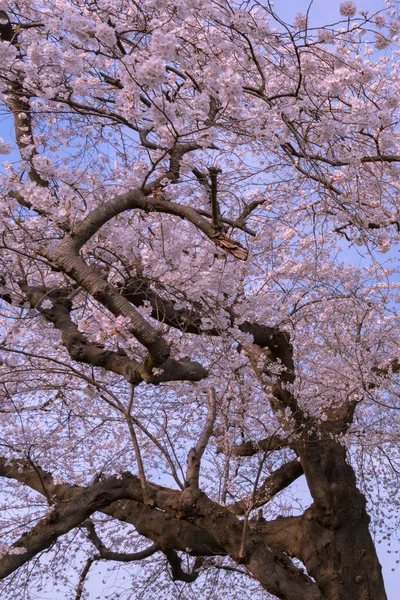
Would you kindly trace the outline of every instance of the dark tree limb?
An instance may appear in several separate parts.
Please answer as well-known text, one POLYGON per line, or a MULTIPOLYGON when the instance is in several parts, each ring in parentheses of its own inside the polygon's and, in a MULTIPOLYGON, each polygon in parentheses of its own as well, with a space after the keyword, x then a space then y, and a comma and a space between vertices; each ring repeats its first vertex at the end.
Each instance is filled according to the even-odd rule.
POLYGON ((218 174, 222 172, 220 168, 210 167, 209 170, 211 184, 210 195, 210 199, 212 219, 212 224, 216 230, 220 230, 221 226, 220 219, 221 221, 221 215, 217 195, 217 182, 218 174))
MULTIPOLYGON (((31 180, 41 187, 48 187, 49 184, 47 180, 43 179, 34 167, 32 160, 37 154, 33 133, 31 112, 29 100, 29 95, 24 88, 21 72, 19 72, 19 77, 15 78, 11 77, 8 83, 9 91, 4 93, 8 105, 13 115, 15 136, 17 144, 21 153, 30 147, 30 155, 29 159, 30 169, 28 174, 31 180)), ((0 40, 10 42, 16 49, 19 60, 23 61, 18 41, 18 33, 13 27, 6 12, 0 10, 0 40)))
POLYGON ((238 520, 228 509, 214 502, 204 494, 191 494, 189 487, 183 494, 179 505, 185 518, 189 518, 201 528, 212 530, 216 540, 236 562, 243 564, 269 593, 274 594, 279 598, 284 598, 288 600, 298 600, 299 596, 303 600, 323 600, 324 597, 309 577, 289 560, 285 564, 280 560, 280 556, 274 552, 269 544, 269 540, 258 532, 257 527, 249 528, 242 549, 243 535, 243 521, 238 520))
POLYGON ((61 332, 63 343, 71 358, 75 361, 106 369, 122 376, 132 384, 136 385, 143 381, 155 384, 167 381, 182 380, 198 381, 206 376, 207 372, 199 363, 186 360, 176 361, 170 358, 160 364, 160 373, 155 375, 146 363, 140 363, 130 358, 122 351, 117 352, 105 349, 102 345, 89 342, 85 336, 79 331, 70 314, 72 306, 68 298, 68 290, 56 289, 48 290, 44 288, 29 286, 21 282, 20 286, 32 306, 61 332), (43 302, 46 298, 52 302, 52 308, 43 308, 43 302))
POLYGON ((75 600, 81 600, 83 591, 84 591, 84 586, 86 578, 93 563, 99 558, 95 556, 88 558, 82 571, 79 580, 76 592, 75 600))
POLYGON ((120 500, 107 507, 102 508, 101 512, 121 521, 132 524, 138 533, 164 548, 168 547, 180 552, 184 552, 192 556, 225 556, 226 552, 216 541, 212 534, 182 518, 174 517, 172 513, 154 509, 134 500, 120 500))
POLYGON ((172 580, 174 581, 179 580, 188 583, 192 583, 198 578, 199 574, 199 570, 202 564, 202 560, 201 557, 197 557, 193 570, 189 573, 182 569, 182 560, 176 552, 172 549, 167 548, 164 551, 171 569, 172 580))
POLYGON ((198 489, 199 485, 200 462, 212 433, 216 416, 216 405, 217 403, 215 390, 214 388, 210 388, 207 395, 208 401, 208 408, 206 421, 201 433, 198 441, 195 447, 190 450, 188 457, 187 475, 186 476, 185 486, 198 489))
MULTIPOLYGON (((196 550, 189 545, 182 549, 182 542, 187 541, 197 547, 202 536, 208 543, 202 545, 203 551, 200 555, 229 554, 235 561, 241 544, 243 523, 225 508, 212 501, 203 493, 193 495, 188 487, 183 494, 149 483, 149 492, 156 509, 141 504, 142 492, 139 478, 127 473, 117 477, 111 477, 85 488, 63 484, 59 486, 53 483, 51 475, 47 473, 48 492, 53 491, 56 502, 52 513, 20 538, 12 547, 26 550, 21 554, 6 554, 0 564, 0 578, 4 578, 56 541, 59 536, 84 523, 92 513, 100 510, 122 520, 128 520, 127 516, 132 510, 139 509, 132 520, 137 520, 137 532, 147 536, 150 527, 144 515, 156 518, 153 525, 155 536, 163 537, 162 547, 196 554, 196 550), (164 537, 160 528, 159 515, 165 519, 164 537), (170 543, 178 539, 178 549, 170 543), (174 530, 174 523, 178 528, 181 521, 182 530, 174 530), (192 534, 197 530, 199 537, 192 534), (185 529, 189 536, 185 538, 185 529)), ((248 532, 242 562, 268 592, 292 600, 322 600, 323 598, 315 584, 289 561, 290 565, 282 563, 278 555, 271 549, 267 539, 256 527, 248 532)), ((20 473, 18 461, 14 461, 9 469, 3 462, 4 476, 28 481, 40 491, 42 484, 35 470, 22 463, 20 473)))
POLYGON ((265 480, 261 486, 254 493, 253 497, 236 502, 228 506, 228 509, 236 515, 245 515, 250 510, 261 507, 267 503, 281 491, 287 487, 303 474, 303 468, 297 458, 280 467, 269 476, 265 480))
POLYGON ((149 198, 140 190, 136 190, 117 196, 112 200, 99 206, 77 225, 73 233, 64 237, 55 249, 47 253, 47 257, 53 264, 76 282, 114 315, 129 319, 130 325, 127 330, 148 350, 149 354, 144 376, 149 378, 152 367, 158 367, 169 358, 169 346, 158 331, 110 284, 106 281, 92 268, 87 264, 79 254, 81 248, 103 225, 116 216, 127 210, 138 208, 146 211, 173 214, 190 221, 211 239, 220 245, 225 245, 228 251, 234 254, 240 253, 244 249, 220 233, 216 234, 214 227, 190 207, 154 198, 149 198))
MULTIPOLYGON (((231 456, 252 456, 260 452, 271 452, 278 449, 284 448, 288 446, 288 440, 275 435, 270 436, 259 440, 251 440, 244 442, 241 444, 235 444, 228 449, 231 456)), ((222 447, 217 449, 222 452, 222 447)))
POLYGON ((87 530, 89 538, 99 552, 98 559, 108 560, 120 562, 130 562, 139 561, 149 557, 161 550, 160 546, 155 543, 143 550, 132 553, 124 552, 125 553, 111 551, 105 546, 97 534, 93 522, 89 520, 83 524, 87 530))
POLYGON ((73 489, 73 497, 63 502, 56 502, 48 516, 41 520, 29 531, 25 533, 13 544, 9 554, 4 555, 0 563, 0 579, 4 578, 29 561, 35 556, 48 548, 61 536, 82 524, 92 514, 104 506, 129 494, 129 485, 126 479, 112 478, 96 483, 87 488, 79 489, 73 489))
MULTIPOLYGON (((124 285, 120 287, 120 293, 136 307, 142 306, 145 301, 149 302, 152 308, 151 317, 183 332, 201 335, 203 331, 201 325, 203 315, 194 308, 188 308, 176 309, 173 301, 165 298, 152 288, 150 280, 138 274, 126 280, 124 285)), ((282 332, 275 328, 247 321, 238 324, 239 330, 253 336, 254 343, 261 348, 268 348, 274 361, 279 358, 289 372, 293 373, 294 367, 290 337, 287 332, 282 332)), ((216 329, 207 329, 207 336, 221 336, 221 331, 216 329)), ((235 317, 233 309, 230 313, 231 324, 235 324, 235 317)), ((155 281, 156 285, 161 287, 159 283, 155 281)))
POLYGON ((161 296, 151 287, 149 280, 144 277, 134 276, 129 278, 126 282, 120 289, 120 293, 136 307, 143 306, 144 302, 149 302, 152 308, 151 317, 162 323, 186 333, 198 334, 202 333, 201 325, 202 321, 202 315, 193 310, 184 308, 176 310, 174 302, 161 296))
MULTIPOLYGON (((171 547, 178 551, 186 552, 194 556, 225 555, 226 553, 209 533, 184 520, 175 517, 171 514, 146 506, 142 502, 140 480, 126 474, 124 479, 118 479, 118 481, 131 481, 139 484, 135 500, 127 498, 117 500, 103 506, 98 510, 123 522, 129 522, 135 527, 139 534, 152 540, 162 547, 171 547)), ((82 493, 83 488, 65 483, 56 485, 52 474, 37 465, 33 466, 31 461, 4 458, 0 456, 0 476, 17 481, 29 487, 47 498, 51 497, 53 504, 69 502, 82 493)), ((176 498, 180 493, 173 490, 167 490, 167 497, 176 498)), ((99 490, 103 484, 107 488, 107 479, 97 484, 99 490)), ((158 486, 151 484, 154 490, 163 489, 158 486)))

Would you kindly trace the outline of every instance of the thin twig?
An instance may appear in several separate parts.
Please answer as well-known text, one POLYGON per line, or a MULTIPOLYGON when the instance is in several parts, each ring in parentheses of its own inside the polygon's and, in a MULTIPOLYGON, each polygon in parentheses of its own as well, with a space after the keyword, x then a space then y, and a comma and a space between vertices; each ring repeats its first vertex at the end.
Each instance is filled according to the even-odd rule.
POLYGON ((134 387, 135 386, 131 385, 131 392, 129 405, 128 409, 125 414, 131 438, 135 453, 139 473, 139 477, 141 485, 143 497, 143 504, 150 506, 151 504, 148 493, 144 469, 139 446, 136 434, 130 412, 132 407, 134 395, 134 387))
POLYGON ((88 558, 82 571, 80 577, 75 598, 75 600, 80 600, 82 597, 83 589, 85 581, 91 566, 98 558, 99 557, 94 556, 89 558, 88 558))

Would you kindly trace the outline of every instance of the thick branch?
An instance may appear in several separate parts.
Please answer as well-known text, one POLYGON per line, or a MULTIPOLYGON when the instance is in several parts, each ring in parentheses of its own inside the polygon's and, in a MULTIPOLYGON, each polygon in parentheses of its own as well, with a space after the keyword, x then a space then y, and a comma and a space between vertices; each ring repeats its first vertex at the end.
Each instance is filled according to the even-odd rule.
POLYGON ((287 487, 303 474, 303 468, 298 460, 294 459, 280 467, 270 475, 256 491, 253 497, 236 502, 227 508, 236 515, 245 515, 248 511, 262 506, 270 501, 274 496, 287 487))
POLYGON ((323 596, 314 582, 299 569, 286 557, 285 563, 271 548, 266 537, 259 533, 256 528, 249 528, 243 540, 243 521, 238 520, 229 510, 212 501, 204 493, 196 494, 191 493, 191 489, 187 488, 183 494, 182 499, 179 505, 184 517, 189 518, 200 527, 212 531, 216 540, 234 560, 239 561, 246 567, 269 593, 286 600, 322 600, 323 596), (239 553, 242 547, 244 551, 240 556, 239 553))
MULTIPOLYGON (((49 546, 60 536, 85 522, 93 512, 101 510, 121 520, 128 520, 129 514, 139 533, 149 537, 162 546, 199 555, 228 554, 236 560, 243 541, 242 536, 243 523, 225 508, 210 500, 202 493, 194 495, 188 487, 183 494, 149 483, 149 495, 157 509, 141 504, 142 492, 139 479, 126 473, 117 477, 111 477, 83 489, 76 486, 61 485, 53 487, 57 503, 49 516, 41 521, 29 532, 24 535, 12 546, 27 549, 23 554, 7 554, 0 563, 0 578, 4 578, 49 546), (62 503, 58 494, 59 489, 62 495, 62 503), (172 517, 161 511, 167 511, 172 517), (183 547, 182 542, 189 542, 183 547), (159 528, 163 522, 164 529, 159 528)), ((267 591, 287 600, 322 600, 322 596, 314 583, 290 562, 283 563, 270 547, 263 535, 254 528, 249 530, 244 543, 244 553, 240 559, 267 591)), ((19 480, 31 481, 32 471, 18 474, 19 480)), ((37 477, 34 482, 35 486, 41 485, 37 477)), ((5 476, 12 477, 10 470, 5 476)), ((18 461, 14 461, 15 468, 18 461)))
POLYGON ((68 290, 62 289, 54 289, 50 290, 40 287, 34 287, 21 283, 20 285, 32 307, 36 309, 61 332, 63 343, 72 359, 85 364, 103 368, 123 376, 126 380, 135 385, 143 381, 155 384, 168 381, 183 380, 198 381, 206 376, 207 372, 199 363, 186 360, 176 361, 169 359, 162 363, 159 375, 154 375, 145 363, 140 363, 128 357, 121 351, 116 352, 104 349, 101 345, 89 342, 85 336, 80 332, 70 316, 71 304, 68 298, 68 290), (42 308, 42 302, 46 299, 50 299, 53 305, 51 309, 42 308))
POLYGON ((171 568, 171 572, 173 581, 178 580, 183 581, 187 583, 192 583, 198 578, 199 574, 198 570, 202 564, 201 558, 196 559, 195 568, 189 573, 185 572, 182 568, 182 560, 179 556, 174 550, 170 549, 166 549, 165 554, 168 560, 168 562, 171 568))
POLYGON ((194 209, 185 205, 163 200, 156 196, 149 197, 153 190, 158 188, 159 182, 153 182, 146 186, 145 191, 139 190, 133 190, 116 196, 110 201, 102 204, 95 209, 75 227, 74 231, 70 236, 66 236, 53 253, 52 256, 56 263, 61 261, 65 253, 76 255, 85 243, 104 225, 119 214, 128 210, 140 209, 149 212, 156 212, 178 216, 190 222, 213 242, 218 234, 219 243, 223 241, 236 245, 246 251, 239 243, 218 232, 212 224, 204 218, 194 209))
MULTIPOLYGON (((10 73, 9 92, 4 94, 5 98, 9 95, 8 105, 13 115, 15 135, 16 141, 22 156, 25 150, 29 150, 30 164, 30 169, 28 174, 31 180, 41 187, 48 187, 48 181, 44 180, 36 170, 33 165, 32 158, 37 155, 33 134, 31 111, 29 101, 29 96, 24 89, 23 84, 10 73)), ((17 48, 18 57, 22 62, 22 57, 20 51, 17 32, 13 28, 5 11, 0 11, 0 17, 1 21, 8 21, 0 24, 0 39, 8 42, 17 48)), ((18 75, 22 78, 22 70, 18 75)))
MULTIPOLYGON (((76 227, 73 233, 65 237, 54 250, 48 253, 48 259, 92 295, 95 299, 101 303, 115 316, 122 316, 129 319, 130 323, 129 330, 136 339, 148 349, 150 356, 149 367, 160 366, 169 356, 169 350, 168 345, 157 330, 152 327, 115 288, 106 281, 93 269, 89 267, 79 255, 79 250, 99 229, 103 225, 111 219, 126 210, 138 208, 148 211, 161 212, 177 215, 190 221, 216 243, 235 255, 243 254, 244 249, 239 245, 220 233, 216 234, 214 227, 193 209, 189 207, 153 198, 147 198, 139 189, 116 197, 111 202, 105 203, 98 207, 76 227)), ((148 378, 150 372, 150 367, 145 374, 148 378)))
POLYGON ((47 517, 39 521, 30 531, 25 533, 13 544, 12 549, 23 550, 22 553, 14 554, 10 553, 2 557, 0 564, 0 579, 4 578, 38 554, 52 545, 57 539, 82 523, 94 512, 120 498, 129 495, 129 485, 126 479, 110 478, 82 490, 72 489, 73 497, 69 500, 57 503, 47 517))
MULTIPOLYGON (((136 307, 143 306, 144 302, 150 303, 152 310, 151 317, 162 323, 186 333, 198 334, 202 333, 201 325, 202 321, 202 316, 193 310, 184 308, 180 309, 176 309, 174 303, 170 300, 163 298, 155 291, 151 288, 149 280, 143 277, 134 276, 130 278, 120 289, 120 293, 136 307)), ((214 334, 219 335, 215 330, 214 334)), ((209 329, 206 333, 209 334, 209 329)))
MULTIPOLYGON (((166 513, 148 506, 143 505, 141 488, 139 479, 126 474, 124 481, 135 483, 136 499, 124 499, 115 501, 98 508, 98 510, 121 521, 130 523, 135 527, 139 534, 152 540, 163 548, 168 547, 197 556, 206 556, 225 555, 226 553, 217 543, 211 534, 182 519, 173 517, 171 513, 166 513)), ((9 459, 0 456, 0 477, 13 479, 31 488, 55 503, 65 503, 80 495, 85 488, 68 484, 56 484, 51 474, 29 461, 9 459)), ((162 493, 166 494, 165 498, 176 498, 179 492, 170 490, 162 493)), ((108 485, 106 480, 98 483, 99 490, 101 484, 108 485)), ((162 489, 149 483, 156 490, 162 489)), ((129 496, 134 492, 130 491, 129 496)), ((120 477, 119 482, 123 481, 120 477)))
MULTIPOLYGON (((111 477, 84 489, 69 485, 54 486, 55 497, 58 502, 50 516, 41 521, 28 533, 23 535, 14 547, 27 549, 25 553, 5 556, 0 566, 0 577, 5 577, 43 550, 49 547, 57 538, 85 521, 93 512, 101 510, 121 520, 133 522, 140 533, 149 537, 164 547, 201 555, 223 554, 227 552, 234 559, 238 554, 242 539, 242 523, 226 509, 211 501, 203 494, 183 498, 181 494, 153 484, 149 484, 149 494, 160 511, 140 503, 142 493, 139 479, 129 474, 117 477, 111 477), (162 510, 180 516, 180 519, 168 517, 162 510), (58 501, 58 488, 62 492, 63 502, 58 501)), ((265 588, 279 597, 294 600, 301 596, 305 600, 320 600, 321 596, 317 589, 301 571, 279 564, 276 556, 256 530, 250 530, 246 540, 243 562, 265 588)), ((31 481, 32 471, 28 473, 23 469, 18 475, 20 481, 24 479, 31 481)), ((36 477, 35 487, 41 484, 36 477)), ((5 476, 13 476, 10 470, 5 476)))
MULTIPOLYGON (((178 329, 183 332, 200 335, 204 333, 202 326, 202 319, 203 315, 193 308, 186 308, 176 309, 174 302, 163 297, 151 287, 151 281, 142 276, 136 275, 128 279, 124 285, 120 287, 120 293, 136 307, 143 306, 145 301, 149 302, 152 308, 151 317, 171 327, 178 329)), ((289 372, 293 372, 294 366, 292 355, 292 348, 290 344, 290 335, 286 332, 281 332, 275 328, 245 321, 238 325, 239 330, 252 335, 255 343, 261 348, 268 348, 273 358, 278 358, 285 365, 289 372)), ((216 329, 207 329, 207 336, 220 336, 222 331, 216 329)), ((232 309, 229 313, 232 326, 236 320, 232 309)))
POLYGON ((121 500, 101 509, 102 512, 119 520, 133 525, 139 534, 153 541, 163 548, 169 548, 195 556, 207 556, 226 555, 226 551, 217 542, 211 533, 180 517, 174 517, 171 511, 165 512, 144 505, 140 502, 132 500, 121 500))
POLYGON ((196 446, 190 450, 188 458, 188 465, 185 485, 197 489, 199 484, 200 463, 208 442, 212 434, 216 416, 216 399, 215 388, 210 388, 207 395, 208 401, 208 409, 206 421, 196 446))
MULTIPOLYGON (((52 474, 44 470, 39 466, 32 463, 32 461, 25 460, 8 459, 4 457, 0 457, 0 477, 4 477, 9 479, 13 479, 28 486, 32 489, 43 495, 47 498, 53 498, 56 490, 56 485, 53 480, 52 474)), ((62 495, 62 488, 57 485, 58 493, 62 495)), ((70 490, 73 486, 67 485, 66 489, 70 490)))
MULTIPOLYGON (((253 440, 247 441, 241 444, 234 445, 228 450, 232 456, 252 456, 262 451, 265 452, 271 452, 277 449, 286 448, 288 444, 288 440, 280 438, 279 436, 274 435, 257 441, 253 440)), ((220 450, 222 451, 222 447, 220 450)))
POLYGON ((68 236, 60 244, 57 250, 48 257, 77 283, 113 314, 117 317, 122 316, 129 319, 128 331, 147 349, 151 358, 147 372, 143 374, 148 377, 151 373, 151 367, 158 366, 169 358, 169 347, 158 331, 151 326, 135 309, 127 300, 120 295, 114 287, 105 280, 92 268, 86 264, 82 258, 75 253, 72 239, 68 236))

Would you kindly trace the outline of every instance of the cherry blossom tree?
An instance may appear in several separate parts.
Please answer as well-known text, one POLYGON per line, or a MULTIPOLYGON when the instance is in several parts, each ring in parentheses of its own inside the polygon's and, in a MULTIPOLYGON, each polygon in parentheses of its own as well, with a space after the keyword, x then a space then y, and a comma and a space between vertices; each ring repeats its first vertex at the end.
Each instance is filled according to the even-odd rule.
POLYGON ((1 598, 37 599, 50 590, 76 600, 102 589, 101 598, 278 598, 282 600, 384 600, 386 596, 374 541, 397 533, 399 499, 399 268, 396 246, 400 236, 399 21, 395 5, 373 16, 351 1, 342 2, 335 24, 314 28, 308 11, 286 24, 269 1, 161 0, 0 0, 0 75, 3 122, 1 190, 1 361, 0 366, 1 598), (303 475, 312 500, 299 499, 295 481, 303 475))

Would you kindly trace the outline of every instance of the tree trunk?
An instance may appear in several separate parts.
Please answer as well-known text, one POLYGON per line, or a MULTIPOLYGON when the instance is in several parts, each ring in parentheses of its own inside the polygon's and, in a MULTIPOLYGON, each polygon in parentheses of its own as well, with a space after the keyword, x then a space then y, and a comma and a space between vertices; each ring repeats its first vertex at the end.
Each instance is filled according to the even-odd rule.
POLYGON ((315 503, 305 512, 304 533, 305 542, 302 559, 310 575, 315 578, 321 590, 328 600, 387 600, 380 565, 369 530, 370 519, 366 511, 366 501, 364 495, 358 490, 353 469, 346 461, 346 450, 339 442, 331 440, 309 440, 300 443, 298 448, 307 482, 315 503))

